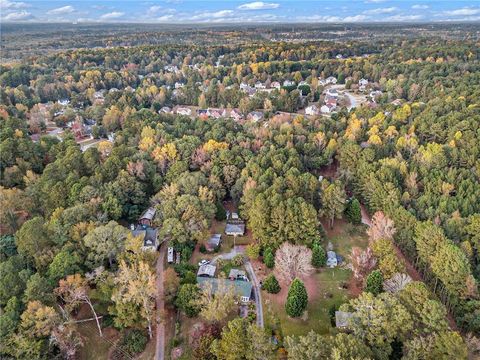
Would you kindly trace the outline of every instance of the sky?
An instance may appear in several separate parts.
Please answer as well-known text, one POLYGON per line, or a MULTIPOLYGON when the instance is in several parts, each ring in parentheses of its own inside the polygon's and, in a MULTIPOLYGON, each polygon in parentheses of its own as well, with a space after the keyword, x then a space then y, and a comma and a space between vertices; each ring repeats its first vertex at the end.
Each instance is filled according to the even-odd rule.
POLYGON ((274 22, 281 23, 294 22, 327 23, 410 22, 431 22, 480 21, 480 0, 461 1, 447 0, 326 0, 307 1, 297 0, 280 1, 272 0, 262 1, 210 0, 206 1, 198 0, 126 1, 53 0, 48 1, 36 0, 15 1, 9 0, 0 0, 0 22, 37 22, 118 23, 122 22, 139 23, 237 23, 274 22))

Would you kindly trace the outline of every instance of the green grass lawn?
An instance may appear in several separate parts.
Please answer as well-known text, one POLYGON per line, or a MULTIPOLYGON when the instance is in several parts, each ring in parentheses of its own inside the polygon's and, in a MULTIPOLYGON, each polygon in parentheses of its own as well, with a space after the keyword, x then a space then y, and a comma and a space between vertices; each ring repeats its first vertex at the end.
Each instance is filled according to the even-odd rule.
POLYGON ((303 335, 313 330, 321 334, 329 334, 333 329, 331 325, 329 314, 329 309, 334 305, 339 305, 349 300, 348 290, 341 288, 341 284, 349 279, 352 271, 344 269, 323 269, 322 271, 313 275, 318 285, 318 293, 316 299, 309 302, 307 309, 306 316, 302 318, 293 319, 288 317, 285 311, 283 303, 273 300, 274 295, 263 293, 264 308, 266 325, 275 330, 276 327, 280 327, 280 331, 283 336, 294 335, 303 335))
MULTIPOLYGON (((350 280, 352 274, 351 270, 338 267, 333 269, 328 268, 324 268, 319 272, 312 275, 317 289, 317 294, 314 300, 310 299, 305 317, 294 319, 288 317, 284 308, 284 301, 279 301, 278 295, 274 295, 263 292, 264 314, 266 326, 278 331, 282 336, 295 335, 303 335, 313 330, 321 334, 326 334, 333 333, 337 330, 331 325, 329 310, 332 306, 337 306, 348 301, 350 296, 348 289, 343 288, 342 285, 350 280)), ((346 262, 348 262, 348 256, 353 246, 358 246, 364 249, 368 244, 368 238, 365 233, 365 228, 363 225, 355 226, 342 221, 335 224, 333 235, 328 237, 324 244, 331 242, 333 246, 333 250, 343 256, 346 262)))

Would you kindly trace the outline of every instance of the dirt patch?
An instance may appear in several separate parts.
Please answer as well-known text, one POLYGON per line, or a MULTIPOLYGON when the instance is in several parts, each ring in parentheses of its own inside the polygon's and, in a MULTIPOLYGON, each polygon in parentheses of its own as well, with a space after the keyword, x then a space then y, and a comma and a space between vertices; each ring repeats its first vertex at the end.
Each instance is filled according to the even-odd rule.
POLYGON ((348 283, 348 291, 349 295, 353 298, 357 298, 362 292, 362 287, 361 285, 352 275, 348 283))
POLYGON ((327 236, 327 238, 338 236, 343 234, 345 226, 348 224, 347 220, 343 219, 335 219, 334 222, 333 227, 332 229, 329 225, 329 220, 323 217, 320 220, 320 221, 324 229, 327 236))

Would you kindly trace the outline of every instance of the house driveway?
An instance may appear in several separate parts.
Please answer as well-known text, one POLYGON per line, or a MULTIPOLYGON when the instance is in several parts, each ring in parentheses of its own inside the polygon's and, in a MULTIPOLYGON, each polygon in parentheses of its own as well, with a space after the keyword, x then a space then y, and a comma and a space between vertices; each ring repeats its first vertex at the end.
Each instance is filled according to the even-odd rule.
MULTIPOLYGON (((253 268, 249 260, 245 264, 246 270, 252 283, 255 300, 256 306, 256 311, 257 315, 256 318, 257 325, 262 328, 264 327, 263 311, 260 287, 259 283, 253 268)), ((235 246, 229 253, 221 254, 212 259, 210 263, 214 265, 217 260, 220 259, 230 260, 237 255, 245 253, 245 246, 235 246)))

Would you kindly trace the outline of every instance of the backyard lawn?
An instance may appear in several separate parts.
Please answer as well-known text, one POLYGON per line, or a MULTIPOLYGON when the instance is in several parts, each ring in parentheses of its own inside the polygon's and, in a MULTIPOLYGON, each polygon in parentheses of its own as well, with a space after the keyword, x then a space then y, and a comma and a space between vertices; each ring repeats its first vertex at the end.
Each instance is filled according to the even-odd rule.
POLYGON ((263 291, 263 302, 265 322, 267 326, 279 332, 281 336, 296 335, 303 335, 313 330, 321 334, 328 334, 336 331, 331 324, 329 310, 334 307, 346 302, 354 295, 355 291, 350 288, 352 273, 346 266, 351 248, 356 245, 364 249, 368 244, 368 239, 365 233, 365 227, 351 225, 341 220, 335 222, 334 229, 326 229, 327 238, 324 243, 325 247, 329 241, 333 246, 333 250, 343 257, 344 262, 341 266, 334 268, 323 268, 313 274, 304 281, 309 297, 307 310, 303 317, 294 319, 287 316, 284 308, 287 292, 286 287, 278 294, 269 294, 263 291))

